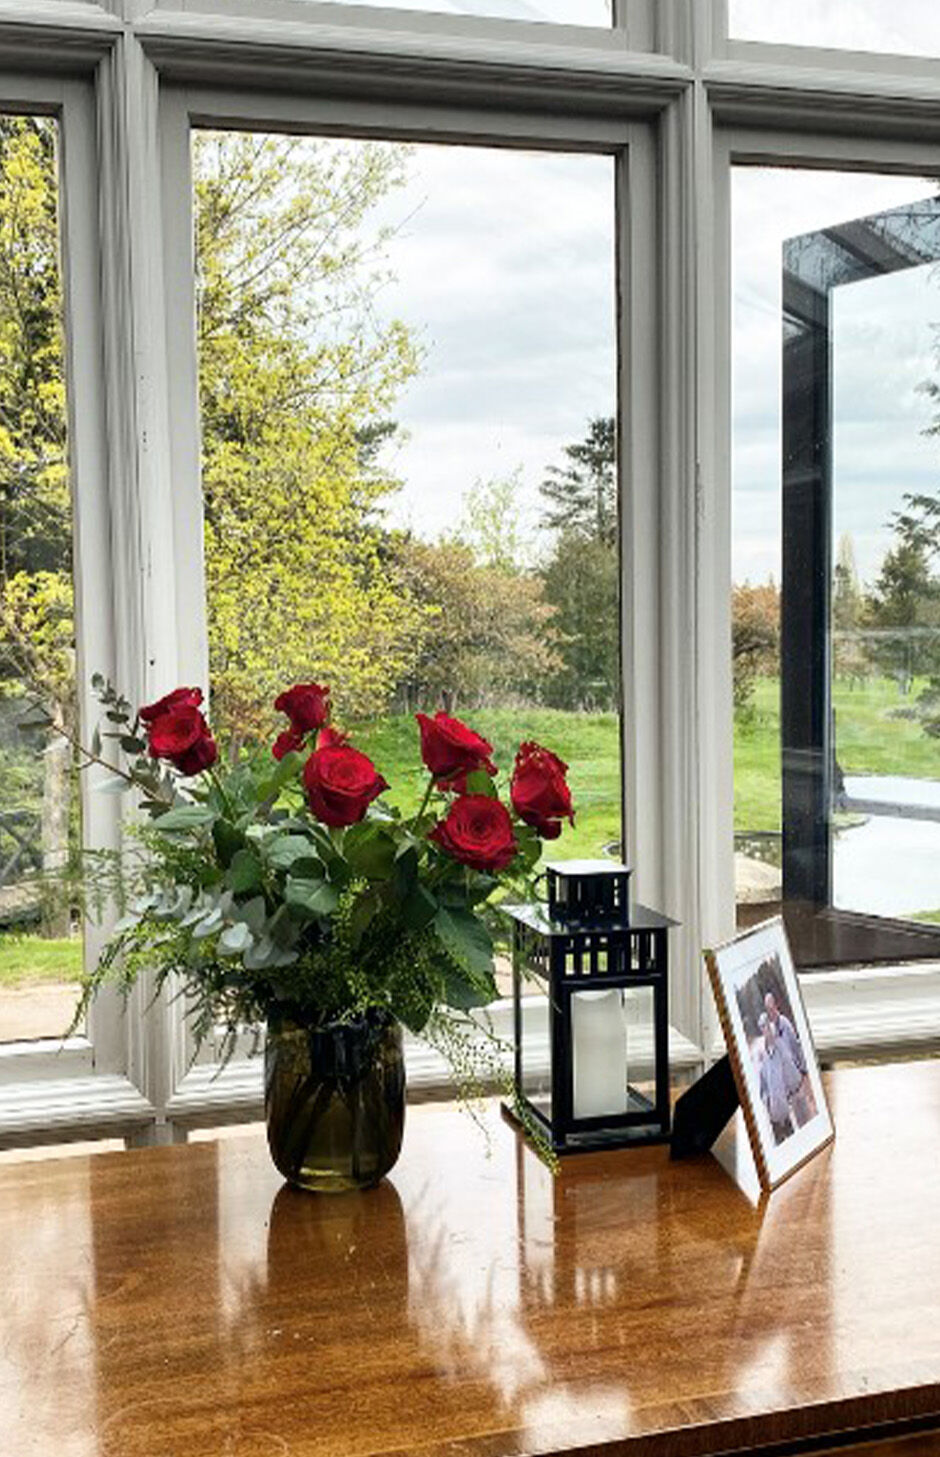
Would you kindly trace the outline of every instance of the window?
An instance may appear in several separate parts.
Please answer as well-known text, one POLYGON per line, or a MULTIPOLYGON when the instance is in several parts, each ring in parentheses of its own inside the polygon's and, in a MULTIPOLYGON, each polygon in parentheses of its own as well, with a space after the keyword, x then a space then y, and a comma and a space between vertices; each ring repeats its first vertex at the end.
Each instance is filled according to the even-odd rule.
POLYGON ((932 0, 905 0, 900 5, 886 0, 789 0, 788 4, 769 5, 760 0, 730 0, 729 11, 730 34, 735 38, 806 46, 835 47, 858 51, 881 52, 933 57, 940 54, 940 17, 932 0))
POLYGON ((403 8, 414 11, 431 11, 450 15, 494 17, 533 22, 553 22, 591 26, 610 26, 612 0, 333 0, 333 3, 378 5, 384 8, 403 8))
POLYGON ((734 176, 734 437, 735 495, 733 634, 736 711, 736 867, 740 917, 748 921, 783 903, 798 959, 805 965, 936 957, 940 942, 927 928, 937 915, 934 867, 940 843, 936 804, 933 662, 940 636, 933 562, 935 327, 940 206, 935 183, 914 178, 819 171, 739 168, 734 176))
POLYGON ((0 1041, 61 1035, 72 1019, 82 967, 82 939, 77 909, 55 879, 75 857, 82 834, 80 792, 74 753, 63 734, 77 731, 71 503, 59 232, 58 131, 53 117, 7 114, 0 116, 0 442, 3 457, 0 489, 0 1041), (50 715, 53 727, 37 726, 37 708, 50 715), (35 875, 41 869, 49 878, 45 886, 35 875))
POLYGON ((286 684, 313 678, 331 684, 336 718, 377 762, 401 808, 413 811, 424 788, 414 711, 460 713, 493 742, 495 760, 507 776, 517 744, 528 738, 555 746, 569 764, 579 815, 558 846, 560 855, 600 856, 621 843, 618 511, 617 507, 614 180, 611 157, 198 130, 193 145, 206 589, 213 719, 225 742, 274 738, 273 699, 286 684))

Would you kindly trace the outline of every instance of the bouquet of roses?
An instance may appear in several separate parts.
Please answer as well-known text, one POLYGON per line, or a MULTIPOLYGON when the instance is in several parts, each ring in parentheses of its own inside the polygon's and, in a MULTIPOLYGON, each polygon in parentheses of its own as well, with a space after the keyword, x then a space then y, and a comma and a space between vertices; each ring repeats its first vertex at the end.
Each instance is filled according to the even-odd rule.
MULTIPOLYGON (((379 1009, 415 1032, 433 1033, 436 1019, 484 1006, 496 997, 491 897, 507 884, 526 890, 544 840, 555 839, 574 812, 564 762, 533 741, 520 745, 508 784, 508 807, 498 793, 491 745, 464 723, 443 713, 416 715, 427 782, 419 808, 407 815, 382 799, 389 786, 377 767, 331 721, 329 688, 313 683, 294 685, 275 700, 288 723, 270 748, 247 752, 233 765, 223 766, 197 688, 180 688, 135 713, 111 685, 95 677, 107 733, 124 755, 109 786, 136 790, 149 818, 139 832, 146 852, 138 857, 128 907, 87 985, 83 1007, 106 976, 131 984, 141 970, 154 970, 159 984, 174 973, 189 998, 197 1039, 221 1023, 232 1039, 240 1026, 277 1018, 315 1027, 357 1018, 379 1009)), ((101 732, 85 757, 104 763, 101 732)))

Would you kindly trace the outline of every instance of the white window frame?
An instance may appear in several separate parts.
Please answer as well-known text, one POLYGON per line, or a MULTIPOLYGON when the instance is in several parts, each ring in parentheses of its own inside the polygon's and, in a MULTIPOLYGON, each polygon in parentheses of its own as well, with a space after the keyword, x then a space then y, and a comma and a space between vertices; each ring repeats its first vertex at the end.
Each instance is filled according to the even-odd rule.
MULTIPOLYGON (((190 426, 196 362, 179 351, 181 268, 190 243, 179 226, 190 195, 170 136, 183 87, 208 118, 226 96, 230 119, 296 117, 315 95, 338 122, 398 118, 403 134, 586 144, 607 130, 629 140, 631 208, 620 211, 621 364, 626 834, 643 897, 682 919, 672 950, 677 1059, 706 1057, 718 1044, 698 952, 733 929, 730 565, 728 180, 731 154, 827 158, 837 165, 908 168, 940 134, 940 61, 760 44, 728 39, 725 0, 621 0, 612 29, 487 20, 291 0, 0 0, 0 66, 16 72, 0 82, 5 97, 64 117, 70 349, 101 362, 101 373, 72 368, 73 445, 84 559, 109 510, 114 613, 83 596, 84 635, 124 688, 138 697, 205 671, 205 634, 189 630, 201 617, 201 574, 193 531, 199 443, 190 426)), ((175 1137, 190 1124, 257 1115, 260 1068, 243 1064, 228 1080, 194 1066, 177 1013, 163 1003, 145 1012, 150 988, 141 985, 123 1019, 113 997, 98 1003, 87 1038, 56 1052, 38 1043, 5 1057, 17 1080, 0 1080, 0 1141, 143 1129, 147 1139, 175 1137)), ((920 967, 816 974, 805 983, 811 1015, 823 1055, 921 1049, 940 1041, 940 968, 920 967)), ((117 832, 98 804, 87 821, 106 841, 117 832)), ((414 1062, 417 1085, 437 1075, 414 1062)))
MULTIPOLYGON (((109 355, 103 329, 99 260, 105 255, 98 210, 99 155, 95 93, 88 80, 0 74, 0 110, 55 117, 58 129, 59 199, 69 466, 72 496, 77 672, 81 718, 85 726, 95 723, 98 711, 89 684, 93 670, 115 677, 118 658, 118 621, 131 622, 134 615, 118 603, 117 584, 134 579, 112 535, 113 525, 126 514, 125 503, 115 500, 106 426, 107 412, 104 361, 109 355)), ((68 1136, 91 1129, 101 1134, 134 1129, 148 1118, 150 1110, 133 1079, 133 1056, 120 997, 111 990, 90 1009, 85 1032, 65 1039, 49 1038, 0 1044, 0 1142, 13 1143, 68 1136)), ((81 778, 82 820, 86 844, 115 848, 120 842, 120 809, 114 798, 93 793, 87 773, 81 778)), ((93 959, 103 942, 100 930, 91 926, 86 933, 86 955, 93 959)))

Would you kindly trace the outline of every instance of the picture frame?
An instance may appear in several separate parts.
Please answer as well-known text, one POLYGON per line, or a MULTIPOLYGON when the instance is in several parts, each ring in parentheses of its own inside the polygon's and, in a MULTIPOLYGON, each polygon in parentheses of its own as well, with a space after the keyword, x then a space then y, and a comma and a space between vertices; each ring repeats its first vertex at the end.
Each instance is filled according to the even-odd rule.
POLYGON ((706 963, 762 1189, 774 1189, 834 1139, 834 1130, 799 984, 782 918, 777 917, 753 928, 721 946, 705 951, 706 963))

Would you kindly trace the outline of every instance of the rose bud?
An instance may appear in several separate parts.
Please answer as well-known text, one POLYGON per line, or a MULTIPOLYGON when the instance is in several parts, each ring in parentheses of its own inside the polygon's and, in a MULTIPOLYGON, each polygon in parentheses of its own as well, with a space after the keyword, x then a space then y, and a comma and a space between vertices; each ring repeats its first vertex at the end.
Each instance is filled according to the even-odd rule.
POLYGON ((218 756, 216 744, 208 724, 198 708, 190 703, 173 708, 148 724, 149 751, 152 757, 168 760, 184 775, 195 775, 214 764, 218 756))
POLYGON ((550 751, 531 741, 522 744, 518 750, 510 785, 510 796, 513 807, 523 821, 534 828, 543 839, 557 839, 561 832, 561 820, 567 818, 573 825, 574 819, 570 789, 566 780, 567 764, 550 751))
POLYGON ((304 767, 303 778, 311 811, 321 822, 334 827, 348 826, 362 820, 370 803, 389 786, 366 755, 348 745, 328 745, 312 752, 304 767))
POLYGON ((474 771, 483 770, 491 776, 497 773, 495 764, 491 761, 492 745, 460 721, 438 711, 433 719, 422 713, 415 714, 420 729, 422 758, 427 768, 438 781, 445 783, 474 771))
POLYGON ((277 696, 274 707, 288 716, 295 734, 302 735, 317 731, 327 723, 330 715, 330 688, 313 683, 295 685, 277 696))
POLYGON ((293 728, 288 728, 278 735, 272 747, 272 754, 279 761, 284 758, 287 753, 300 750, 303 746, 305 735, 297 733, 293 728))
POLYGON ((473 794, 461 796, 453 801, 445 818, 430 831, 428 836, 456 860, 475 869, 492 872, 504 869, 514 857, 518 849, 509 813, 500 801, 485 795, 473 794))
POLYGON ((201 689, 180 687, 151 704, 140 708, 138 716, 143 723, 149 724, 173 710, 183 707, 199 707, 204 699, 201 689))

